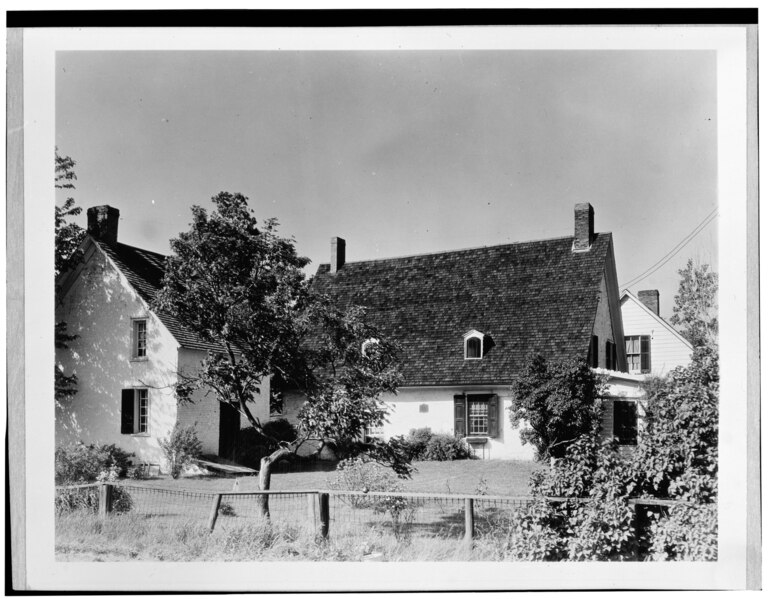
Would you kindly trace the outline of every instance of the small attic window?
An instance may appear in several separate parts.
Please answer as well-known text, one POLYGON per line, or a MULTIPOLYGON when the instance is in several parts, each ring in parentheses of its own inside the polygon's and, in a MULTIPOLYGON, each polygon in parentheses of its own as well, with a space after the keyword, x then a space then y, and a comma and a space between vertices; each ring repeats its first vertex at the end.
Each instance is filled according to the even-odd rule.
POLYGON ((464 357, 466 360, 475 359, 482 359, 483 355, 484 335, 478 331, 472 330, 464 335, 464 357))
POLYGON ((361 349, 361 353, 364 357, 368 357, 367 353, 369 349, 379 344, 379 340, 375 338, 370 338, 362 343, 361 349))

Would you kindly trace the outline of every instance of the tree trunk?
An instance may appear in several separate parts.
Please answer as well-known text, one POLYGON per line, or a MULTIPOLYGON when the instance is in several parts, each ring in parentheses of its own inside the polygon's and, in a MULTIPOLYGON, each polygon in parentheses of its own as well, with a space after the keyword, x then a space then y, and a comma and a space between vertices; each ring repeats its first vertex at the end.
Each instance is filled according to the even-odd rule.
MULTIPOLYGON (((284 457, 292 456, 294 454, 288 449, 284 448, 280 448, 268 456, 261 459, 258 481, 259 489, 263 491, 270 490, 272 467, 275 462, 284 457)), ((261 494, 258 500, 259 509, 262 516, 269 519, 269 494, 261 494)))

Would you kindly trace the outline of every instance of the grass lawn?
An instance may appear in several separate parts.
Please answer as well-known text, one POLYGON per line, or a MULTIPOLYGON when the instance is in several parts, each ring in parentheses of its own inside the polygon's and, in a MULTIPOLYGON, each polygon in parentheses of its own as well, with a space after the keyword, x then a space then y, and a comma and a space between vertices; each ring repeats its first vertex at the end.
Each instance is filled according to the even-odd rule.
MULTIPOLYGON (((416 470, 410 479, 402 480, 404 491, 443 494, 479 494, 483 490, 487 495, 529 496, 529 481, 531 474, 543 466, 535 462, 504 460, 460 460, 444 462, 414 462, 416 470)), ((334 463, 324 462, 319 465, 321 469, 315 471, 280 473, 273 473, 271 488, 275 490, 320 490, 329 488, 327 480, 334 478, 334 463)), ((172 488, 202 492, 231 491, 235 479, 209 476, 183 477, 174 481, 168 475, 144 481, 125 481, 140 486, 172 488)), ((238 491, 258 490, 256 477, 240 477, 238 491)))

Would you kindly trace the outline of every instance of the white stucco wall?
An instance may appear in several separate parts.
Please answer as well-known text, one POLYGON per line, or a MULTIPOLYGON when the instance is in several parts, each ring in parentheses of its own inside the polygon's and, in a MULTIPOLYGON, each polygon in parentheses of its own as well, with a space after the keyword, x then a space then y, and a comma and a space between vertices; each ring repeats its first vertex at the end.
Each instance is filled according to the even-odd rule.
POLYGON ((157 440, 168 436, 176 420, 176 401, 171 387, 176 379, 178 343, 154 316, 125 279, 97 248, 86 260, 80 275, 66 293, 61 304, 56 308, 56 320, 68 322, 68 332, 80 336, 69 344, 71 350, 57 350, 57 360, 63 367, 65 374, 75 373, 78 378, 78 393, 64 405, 56 406, 56 445, 82 440, 87 443, 114 443, 123 449, 136 453, 136 460, 165 466, 165 460, 157 440), (121 391, 128 388, 148 388, 149 416, 148 433, 143 435, 121 434, 121 391), (147 360, 132 360, 132 318, 147 318, 147 360))
POLYGON ((651 373, 660 376, 679 366, 688 366, 691 360, 692 348, 676 333, 672 331, 632 298, 625 296, 621 302, 621 307, 625 336, 647 335, 651 337, 650 341, 651 373))
MULTIPOLYGON (((509 419, 509 408, 511 404, 511 396, 508 388, 498 387, 472 388, 446 387, 413 387, 399 389, 397 396, 387 398, 386 403, 391 407, 388 419, 383 428, 385 438, 401 435, 407 435, 411 429, 429 427, 435 433, 454 434, 454 395, 463 392, 484 394, 493 393, 498 395, 500 400, 500 429, 497 438, 490 438, 485 445, 477 450, 478 456, 487 459, 517 459, 528 460, 534 458, 534 448, 530 445, 524 446, 520 440, 519 431, 513 428, 509 419), (422 404, 427 405, 427 412, 419 412, 422 404)), ((286 392, 284 396, 286 409, 283 417, 296 424, 296 417, 304 399, 300 394, 286 392)))

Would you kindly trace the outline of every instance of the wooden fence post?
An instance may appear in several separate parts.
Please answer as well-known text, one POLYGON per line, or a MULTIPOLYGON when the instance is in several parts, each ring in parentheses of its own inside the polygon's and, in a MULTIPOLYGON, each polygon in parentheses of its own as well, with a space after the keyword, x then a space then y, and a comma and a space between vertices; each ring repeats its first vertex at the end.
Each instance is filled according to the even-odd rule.
POLYGON ((468 548, 472 548, 474 532, 474 517, 473 498, 465 498, 465 532, 464 541, 468 548))
POLYGON ((113 485, 109 483, 102 483, 99 488, 99 502, 98 506, 99 512, 99 517, 102 519, 106 519, 107 515, 112 511, 112 489, 113 485))
POLYGON ((320 528, 320 535, 322 539, 326 539, 328 537, 330 520, 329 505, 329 493, 318 493, 319 506, 320 528))
POLYGON ((208 526, 211 532, 214 530, 218 515, 222 497, 222 494, 216 494, 212 500, 211 509, 208 526))
POLYGON ((307 515, 310 527, 314 533, 317 529, 317 511, 318 493, 308 493, 307 498, 307 508, 308 510, 307 515))

